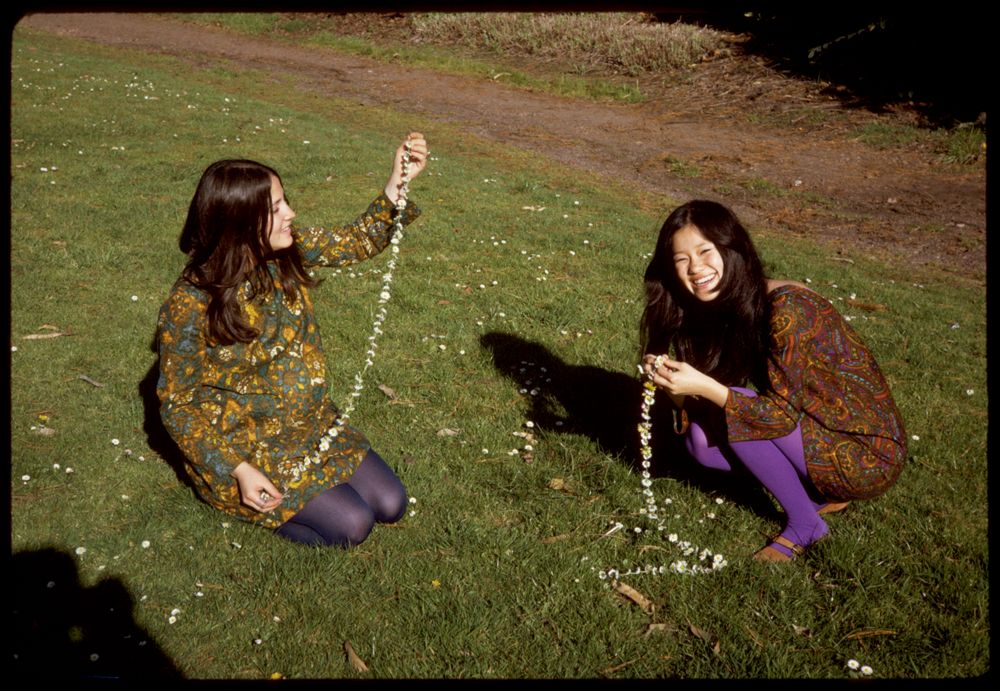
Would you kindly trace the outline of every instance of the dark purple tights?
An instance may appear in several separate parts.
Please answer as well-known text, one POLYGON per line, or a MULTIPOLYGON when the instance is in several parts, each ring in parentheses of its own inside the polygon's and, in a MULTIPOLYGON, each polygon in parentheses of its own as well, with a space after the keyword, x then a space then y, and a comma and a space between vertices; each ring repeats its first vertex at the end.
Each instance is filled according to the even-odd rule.
MULTIPOLYGON (((712 415, 697 421, 692 420, 685 440, 688 451, 702 466, 728 472, 733 470, 733 461, 739 462, 774 496, 787 515, 787 524, 781 535, 795 544, 805 547, 826 535, 829 528, 817 511, 824 503, 818 496, 808 476, 804 455, 801 431, 798 425, 790 435, 774 439, 734 442, 719 446, 715 440, 725 436, 718 426, 724 424, 712 415)), ((733 387, 734 391, 753 397, 756 393, 748 389, 733 387)), ((779 544, 771 544, 774 548, 791 557, 789 550, 779 544)))
POLYGON ((335 485, 313 498, 297 513, 275 531, 278 535, 293 541, 310 545, 350 547, 361 543, 367 538, 375 523, 393 523, 401 519, 406 510, 407 496, 405 488, 392 470, 377 453, 370 449, 364 459, 346 483, 335 485))

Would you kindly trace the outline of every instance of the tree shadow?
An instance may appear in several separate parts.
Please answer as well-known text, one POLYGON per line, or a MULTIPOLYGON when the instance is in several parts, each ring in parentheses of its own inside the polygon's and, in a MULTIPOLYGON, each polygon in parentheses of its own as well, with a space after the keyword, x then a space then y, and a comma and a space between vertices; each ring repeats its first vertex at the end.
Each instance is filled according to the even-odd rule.
POLYGON ((181 672, 145 629, 137 624, 133 617, 134 603, 126 587, 118 579, 105 579, 90 588, 81 585, 75 562, 71 556, 54 547, 13 553, 11 562, 13 577, 11 592, 12 627, 8 645, 13 648, 14 679, 132 680, 145 679, 183 679, 181 672))
POLYGON ((777 69, 809 79, 822 80, 831 84, 826 93, 843 101, 847 106, 871 109, 876 112, 901 104, 915 108, 934 126, 947 126, 974 121, 988 110, 993 92, 982 79, 991 44, 987 19, 971 9, 946 8, 929 10, 901 4, 894 6, 877 3, 829 4, 773 2, 765 1, 748 4, 717 3, 694 10, 688 9, 655 13, 661 21, 684 21, 749 36, 741 49, 764 58, 777 69))
MULTIPOLYGON (((526 392, 527 416, 542 432, 580 435, 589 438, 605 453, 639 473, 640 468, 637 427, 640 421, 641 385, 639 378, 593 366, 568 364, 544 346, 509 333, 491 332, 480 337, 480 345, 491 354, 494 368, 526 392)), ((689 457, 681 436, 672 432, 672 412, 669 405, 653 405, 651 412, 654 426, 653 458, 650 467, 651 477, 668 477, 750 508, 760 515, 774 517, 779 515, 773 503, 757 482, 746 482, 749 475, 740 472, 724 473, 705 468, 689 457)))
MULTIPOLYGON (((156 390, 159 374, 159 361, 158 356, 152 363, 146 374, 136 387, 143 404, 143 430, 146 434, 148 447, 172 468, 179 481, 184 485, 193 489, 194 485, 185 469, 186 461, 184 454, 169 434, 162 421, 159 410, 160 404, 156 390)), ((149 347, 154 354, 158 354, 155 335, 149 347)))

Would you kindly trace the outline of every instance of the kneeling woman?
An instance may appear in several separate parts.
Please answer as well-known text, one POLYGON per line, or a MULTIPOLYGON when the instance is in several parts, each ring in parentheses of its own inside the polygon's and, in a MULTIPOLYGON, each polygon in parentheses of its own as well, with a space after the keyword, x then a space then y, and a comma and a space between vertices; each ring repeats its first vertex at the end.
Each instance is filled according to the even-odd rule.
MULTIPOLYGON (((358 429, 338 422, 339 411, 328 397, 325 358, 308 288, 315 284, 306 271, 307 266, 339 266, 377 255, 391 243, 395 213, 403 213, 400 222, 409 223, 418 213, 414 205, 396 204, 404 184, 405 144, 398 148, 386 188, 354 223, 346 227, 297 229, 277 171, 250 160, 221 160, 206 168, 191 203, 179 243, 189 260, 158 315, 159 378, 157 388, 163 423, 186 457, 186 467, 199 497, 227 514, 273 529, 284 538, 307 544, 350 546, 365 541, 376 522, 391 523, 403 517, 408 497, 401 482, 358 429)), ((409 178, 415 177, 426 166, 427 146, 422 134, 410 134, 409 178)))
POLYGON ((746 230, 728 208, 712 201, 694 200, 672 211, 661 229, 653 257, 645 273, 646 304, 641 323, 643 366, 654 384, 667 393, 680 414, 677 429, 694 459, 704 466, 724 471, 744 466, 775 498, 788 516, 784 530, 754 556, 759 560, 788 561, 829 533, 823 515, 844 509, 850 501, 877 498, 896 482, 907 455, 904 427, 888 386, 870 350, 829 301, 800 282, 765 278, 762 263, 746 230))

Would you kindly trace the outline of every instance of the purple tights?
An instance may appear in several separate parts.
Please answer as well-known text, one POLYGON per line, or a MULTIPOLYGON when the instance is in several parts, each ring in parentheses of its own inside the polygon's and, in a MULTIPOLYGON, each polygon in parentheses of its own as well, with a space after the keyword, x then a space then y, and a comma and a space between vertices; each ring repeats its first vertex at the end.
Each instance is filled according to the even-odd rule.
POLYGON ((406 490, 396 475, 378 454, 371 449, 347 482, 331 487, 313 498, 297 513, 274 531, 279 535, 295 542, 311 545, 348 547, 359 544, 367 538, 375 523, 394 523, 402 518, 407 504, 406 490))
MULTIPOLYGON (((775 498, 787 514, 787 524, 781 535, 795 544, 805 547, 826 535, 829 529, 817 511, 825 502, 813 500, 809 492, 815 493, 806 468, 801 431, 798 425, 789 435, 774 439, 733 442, 720 446, 715 440, 716 436, 724 438, 722 431, 713 428, 714 419, 691 420, 685 442, 689 452, 702 466, 728 472, 733 470, 733 461, 737 461, 751 473, 775 498)), ((733 387, 734 391, 753 397, 757 394, 749 389, 733 387)), ((790 552, 781 545, 771 544, 777 549, 790 556, 790 552)))

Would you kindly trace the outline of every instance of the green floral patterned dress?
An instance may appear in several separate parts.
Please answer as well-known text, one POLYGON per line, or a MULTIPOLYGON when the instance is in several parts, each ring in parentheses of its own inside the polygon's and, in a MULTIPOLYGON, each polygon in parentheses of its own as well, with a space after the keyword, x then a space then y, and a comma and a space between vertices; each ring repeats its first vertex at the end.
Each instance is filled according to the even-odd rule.
MULTIPOLYGON (((307 454, 315 453, 321 435, 334 423, 339 410, 329 397, 325 357, 308 289, 301 287, 296 295, 284 295, 273 265, 269 267, 275 280, 272 293, 249 302, 249 282, 240 293, 245 315, 260 336, 252 342, 212 346, 205 341, 208 295, 181 277, 158 314, 159 377, 157 389, 163 423, 186 457, 186 468, 194 484, 196 493, 211 506, 244 520, 277 529, 317 494, 348 479, 370 448, 364 434, 346 424, 337 439, 321 454, 322 460, 301 474, 292 471, 307 454), (259 513, 241 505, 238 485, 230 472, 245 460, 256 466, 284 493, 282 504, 271 513, 259 513)), ((395 205, 382 194, 371 203, 365 213, 348 226, 331 230, 320 227, 292 231, 307 266, 343 266, 375 256, 390 244, 395 205)), ((401 221, 408 225, 420 212, 412 202, 404 210, 401 221)))

